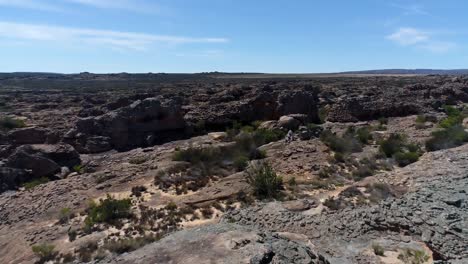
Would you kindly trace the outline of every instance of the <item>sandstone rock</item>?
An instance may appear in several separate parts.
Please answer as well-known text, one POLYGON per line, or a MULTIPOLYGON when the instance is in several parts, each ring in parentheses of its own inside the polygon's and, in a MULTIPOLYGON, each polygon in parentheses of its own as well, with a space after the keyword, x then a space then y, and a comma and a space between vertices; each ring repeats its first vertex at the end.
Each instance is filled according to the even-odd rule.
POLYGON ((295 130, 301 125, 301 121, 292 116, 282 116, 278 121, 278 126, 290 130, 295 130))
POLYGON ((17 148, 13 153, 7 160, 6 165, 9 167, 26 170, 30 170, 33 177, 37 178, 50 176, 60 171, 60 167, 57 163, 46 157, 42 153, 38 151, 33 149, 30 145, 24 145, 17 148))
POLYGON ((8 133, 8 138, 12 144, 22 145, 23 144, 42 144, 46 142, 48 133, 48 130, 41 128, 32 127, 30 128, 24 128, 16 129, 8 133))
POLYGON ((266 121, 261 123, 259 127, 260 129, 271 130, 278 128, 278 121, 272 120, 268 121, 266 121))
POLYGON ((105 260, 104 263, 153 263, 157 262, 164 263, 230 263, 234 264, 241 263, 250 264, 273 263, 282 263, 286 264, 293 263, 317 263, 324 264, 329 262, 324 257, 316 253, 305 244, 289 240, 267 232, 263 232, 253 229, 231 224, 219 224, 194 229, 181 231, 173 234, 159 241, 127 254, 105 260))
POLYGON ((45 157, 50 159, 62 167, 64 166, 70 168, 81 163, 80 157, 78 153, 71 145, 65 144, 58 144, 54 145, 48 144, 40 144, 38 145, 30 145, 33 151, 41 153, 45 157))
POLYGON ((25 181, 30 177, 28 173, 24 170, 20 169, 5 167, 0 167, 0 193, 5 192, 3 191, 11 190, 17 187, 20 183, 25 181))
POLYGON ((125 150, 136 147, 146 146, 148 136, 154 136, 154 141, 161 142, 184 133, 185 123, 180 106, 173 101, 168 101, 162 102, 154 98, 146 98, 148 99, 136 101, 130 105, 118 109, 98 117, 93 117, 80 119, 75 125, 75 129, 66 134, 66 141, 77 147, 80 152, 94 153, 108 150, 112 148, 119 150, 125 150))

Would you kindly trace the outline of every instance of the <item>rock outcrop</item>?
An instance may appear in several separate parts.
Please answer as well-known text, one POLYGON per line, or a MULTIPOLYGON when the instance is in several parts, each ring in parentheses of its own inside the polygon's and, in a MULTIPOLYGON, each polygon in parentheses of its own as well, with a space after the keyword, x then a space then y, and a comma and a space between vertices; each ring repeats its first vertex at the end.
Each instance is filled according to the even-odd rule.
POLYGON ((1 179, 1 185, 0 192, 18 187, 22 183, 32 180, 44 177, 51 177, 60 172, 62 167, 66 167, 70 168, 81 163, 80 157, 73 147, 65 144, 59 145, 23 145, 15 149, 11 155, 6 160, 4 167, 0 167, 1 179))
POLYGON ((163 142, 176 137, 184 133, 185 123, 180 106, 173 101, 166 101, 162 102, 155 98, 146 98, 148 99, 136 101, 129 106, 123 107, 100 116, 96 117, 85 118, 78 120, 74 128, 65 135, 65 140, 74 146, 80 153, 94 153, 106 151, 113 148, 121 151, 143 146, 149 146, 159 142, 163 142))
POLYGON ((325 258, 312 250, 309 245, 293 241, 276 234, 268 232, 261 232, 254 229, 232 224, 218 224, 194 229, 177 232, 155 243, 146 246, 133 252, 105 261, 104 263, 190 263, 208 264, 210 263, 243 264, 252 264, 273 263, 282 264, 297 263, 324 264, 328 263, 325 258))

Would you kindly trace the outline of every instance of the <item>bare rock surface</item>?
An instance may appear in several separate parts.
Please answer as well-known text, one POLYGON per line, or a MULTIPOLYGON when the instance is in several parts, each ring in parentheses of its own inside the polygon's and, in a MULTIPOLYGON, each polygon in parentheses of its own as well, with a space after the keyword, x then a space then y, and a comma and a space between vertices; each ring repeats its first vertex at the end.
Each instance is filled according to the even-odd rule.
POLYGON ((324 257, 315 252, 305 244, 301 244, 281 237, 279 235, 268 232, 262 232, 249 228, 232 224, 219 224, 188 230, 178 232, 153 244, 144 247, 129 254, 109 260, 105 263, 205 263, 259 264, 264 263, 311 263, 323 264, 328 263, 324 257))

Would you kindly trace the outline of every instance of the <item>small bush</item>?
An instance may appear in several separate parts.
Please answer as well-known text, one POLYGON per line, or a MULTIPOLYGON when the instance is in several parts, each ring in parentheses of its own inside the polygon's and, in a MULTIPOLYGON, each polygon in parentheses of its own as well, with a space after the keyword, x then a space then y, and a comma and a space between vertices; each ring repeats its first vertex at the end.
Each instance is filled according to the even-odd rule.
POLYGON ((132 196, 139 197, 141 197, 143 193, 147 191, 147 188, 144 186, 133 186, 131 190, 132 196))
POLYGON ((266 163, 264 163, 253 167, 248 173, 248 180, 253 189, 255 196, 261 199, 268 198, 274 198, 278 196, 283 187, 282 177, 277 175, 276 173, 270 165, 266 163))
POLYGON ((35 187, 42 184, 46 183, 50 181, 50 179, 46 177, 40 177, 42 178, 35 179, 33 180, 22 184, 22 188, 23 187, 27 190, 33 189, 35 187))
POLYGON ((374 173, 374 169, 369 166, 365 164, 361 164, 357 169, 352 172, 352 176, 357 180, 359 180, 373 175, 374 173))
POLYGON ((121 254, 128 252, 130 252, 142 247, 145 245, 152 243, 159 240, 160 238, 159 236, 149 235, 146 236, 134 238, 128 238, 115 241, 115 240, 108 241, 108 242, 104 244, 104 248, 114 253, 121 254))
POLYGON ((362 144, 368 144, 370 140, 374 139, 373 138, 371 133, 371 129, 368 127, 361 127, 363 128, 359 128, 356 132, 356 135, 359 140, 362 144))
POLYGON ((200 211, 202 215, 205 219, 208 219, 212 217, 213 213, 213 211, 211 207, 207 206, 208 207, 204 207, 200 209, 200 211))
POLYGON ((25 124, 23 120, 14 119, 9 117, 2 117, 4 118, 0 118, 0 130, 10 130, 12 129, 25 127, 25 124))
POLYGON ((398 164, 399 166, 403 167, 415 162, 419 160, 420 154, 417 152, 407 152, 401 153, 403 152, 399 152, 394 155, 395 160, 398 164))
POLYGON ((345 155, 342 153, 336 152, 334 155, 334 160, 339 163, 344 163, 346 160, 345 155))
POLYGON ((54 245, 46 244, 40 244, 32 246, 32 251, 37 255, 35 256, 39 257, 39 263, 45 263, 45 262, 54 260, 57 257, 58 253, 59 252, 55 251, 55 247, 54 245))
POLYGON ((321 123, 325 123, 327 119, 329 112, 326 107, 320 107, 318 111, 318 116, 321 123))
POLYGON ((68 233, 69 241, 74 241, 76 239, 77 235, 78 235, 76 230, 69 230, 68 233))
POLYGON ((387 125, 388 123, 388 118, 384 117, 382 117, 378 119, 379 124, 382 125, 387 125))
POLYGON ((288 185, 291 186, 296 186, 297 185, 296 178, 295 177, 291 177, 288 181, 288 185))
POLYGON ((459 146, 468 141, 468 134, 465 130, 461 125, 455 125, 457 126, 450 127, 443 130, 437 131, 432 133, 432 137, 426 143, 426 149, 429 151, 434 151, 444 149, 451 148, 459 146))
POLYGON ((372 247, 375 255, 380 256, 384 256, 384 248, 378 244, 373 244, 372 247))
POLYGON ((137 165, 145 163, 148 159, 147 157, 141 156, 137 156, 139 157, 134 157, 130 158, 129 163, 132 164, 133 164, 137 165))
POLYGON ((408 249, 404 249, 402 253, 399 254, 398 259, 404 262, 404 263, 417 264, 422 264, 428 261, 430 258, 424 251, 420 250, 408 249))
POLYGON ((76 165, 74 166, 73 167, 73 171, 79 173, 77 174, 81 174, 85 172, 85 169, 83 165, 76 165))
POLYGON ((427 120, 426 116, 424 115, 418 115, 415 122, 417 123, 415 124, 424 124, 427 120))
POLYGON ((262 129, 258 129, 260 130, 256 130, 253 134, 253 138, 255 143, 257 147, 266 144, 280 140, 286 136, 285 132, 279 129, 270 130, 262 129))
POLYGON ((239 155, 234 158, 233 164, 237 171, 243 171, 248 165, 248 161, 249 161, 248 157, 247 157, 243 155, 239 155))
POLYGON ((330 130, 324 130, 320 136, 321 141, 325 143, 331 149, 336 152, 344 153, 357 152, 362 151, 362 146, 360 142, 348 131, 343 137, 339 137, 331 132, 330 130))
POLYGON ((401 151, 404 146, 405 142, 406 139, 402 135, 398 134, 391 134, 389 138, 380 142, 380 151, 384 153, 387 157, 391 157, 397 153, 401 151))
POLYGON ((445 106, 444 108, 447 115, 447 117, 440 122, 439 125, 442 128, 448 128, 456 126, 461 124, 465 116, 464 116, 463 112, 457 109, 452 106, 445 106))
POLYGON ((176 151, 173 156, 173 160, 176 161, 183 161, 188 162, 192 164, 197 164, 205 162, 208 162, 219 159, 221 153, 220 153, 219 149, 215 148, 196 148, 190 147, 189 149, 176 151))
POLYGON ((89 262, 92 260, 94 252, 97 250, 98 250, 98 245, 96 241, 90 241, 79 247, 76 251, 81 262, 89 262))
POLYGON ((73 214, 70 208, 66 207, 60 210, 59 217, 59 222, 63 224, 68 222, 72 217, 73 214))
POLYGON ((90 202, 88 209, 87 208, 88 215, 85 220, 86 229, 89 230, 97 223, 101 223, 116 224, 118 220, 123 218, 127 218, 131 216, 130 207, 131 209, 131 200, 127 199, 119 200, 115 199, 109 195, 107 195, 107 199, 101 200, 99 205, 94 202, 90 202))

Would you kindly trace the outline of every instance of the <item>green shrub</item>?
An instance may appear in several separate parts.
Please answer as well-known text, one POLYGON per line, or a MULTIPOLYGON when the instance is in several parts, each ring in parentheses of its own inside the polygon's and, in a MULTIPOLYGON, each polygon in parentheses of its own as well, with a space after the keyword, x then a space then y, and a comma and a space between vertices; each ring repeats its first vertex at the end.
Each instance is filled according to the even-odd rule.
POLYGON ((255 166, 248 172, 248 180, 250 184, 253 189, 255 196, 261 199, 268 198, 274 198, 278 196, 283 188, 283 184, 282 177, 277 175, 271 166, 267 163, 263 163, 255 166))
POLYGON ((73 214, 70 208, 66 207, 60 210, 59 217, 59 222, 63 224, 64 223, 66 223, 72 218, 73 214))
POLYGON ((107 242, 104 244, 104 248, 114 253, 121 254, 128 252, 130 252, 142 247, 145 245, 152 243, 159 240, 161 236, 148 235, 146 236, 134 238, 127 238, 115 241, 116 240, 111 240, 107 242))
POLYGON ((139 197, 141 197, 143 193, 147 191, 147 188, 144 186, 133 186, 131 190, 132 196, 139 197))
POLYGON ((50 181, 50 179, 46 177, 40 177, 42 178, 35 179, 33 180, 22 184, 22 188, 23 187, 27 190, 33 189, 35 187, 42 184, 46 183, 50 181))
POLYGON ((344 154, 342 153, 337 152, 335 153, 334 154, 334 160, 337 162, 342 163, 346 161, 346 158, 344 154))
POLYGON ((360 142, 364 144, 368 144, 370 140, 374 139, 373 138, 371 133, 371 129, 368 127, 363 127, 361 128, 360 128, 356 131, 356 135, 360 142))
POLYGON ((384 117, 382 117, 378 119, 379 124, 383 126, 383 125, 387 125, 388 123, 388 118, 384 117))
POLYGON ((424 115, 418 115, 415 122, 417 123, 415 124, 424 124, 427 120, 426 116, 424 115))
POLYGON ((380 256, 384 256, 384 248, 378 244, 373 244, 372 247, 375 255, 380 256))
POLYGON ((395 154, 401 151, 404 146, 406 141, 405 137, 399 134, 391 134, 389 138, 380 142, 380 151, 384 153, 387 157, 391 157, 395 154))
POLYGON ((72 229, 71 228, 68 232, 69 241, 71 241, 71 242, 75 240, 76 240, 77 235, 78 235, 76 230, 72 229))
POLYGON ((81 174, 85 172, 85 169, 83 165, 76 165, 74 166, 73 167, 73 171, 79 173, 77 174, 81 174))
POLYGON ((415 162, 419 160, 420 154, 417 152, 399 152, 394 155, 395 160, 398 164, 399 166, 403 167, 415 162))
POLYGON ((241 171, 245 169, 248 165, 248 161, 249 161, 248 157, 247 157, 243 155, 239 155, 234 158, 233 164, 237 171, 241 171))
POLYGON ((288 185, 291 186, 296 186, 297 185, 296 178, 295 177, 291 177, 288 181, 288 185))
POLYGON ((402 261, 404 262, 402 263, 417 264, 422 264, 428 261, 430 258, 424 251, 420 250, 408 249, 404 249, 403 252, 398 255, 398 259, 402 261))
POLYGON ((131 216, 130 208, 131 208, 131 199, 125 199, 119 200, 115 199, 109 195, 107 195, 107 199, 101 200, 100 201, 99 205, 92 201, 89 205, 87 210, 88 214, 85 220, 85 226, 88 231, 97 223, 101 223, 116 224, 118 220, 123 218, 127 218, 131 216))
POLYGON ((4 118, 0 118, 0 130, 10 130, 12 129, 25 127, 25 124, 23 120, 20 120, 8 117, 2 117, 4 118))
POLYGON ((331 149, 336 152, 344 153, 357 152, 362 151, 362 146, 360 142, 349 131, 342 136, 344 137, 340 137, 334 134, 330 130, 326 130, 321 133, 320 137, 321 141, 325 143, 331 149))
POLYGON ((357 180, 359 180, 373 175, 374 174, 374 170, 371 166, 364 164, 360 164, 359 167, 352 172, 352 176, 357 180))
POLYGON ((286 136, 285 132, 279 129, 270 130, 262 129, 257 129, 253 134, 253 138, 255 143, 257 147, 266 144, 280 140, 286 136))
POLYGON ((54 245, 46 244, 40 244, 36 245, 33 245, 32 247, 32 251, 37 255, 35 256, 39 257, 39 263, 45 263, 45 262, 54 260, 57 257, 58 253, 59 252, 55 251, 55 247, 54 245))
POLYGON ((426 149, 429 151, 435 151, 437 150, 451 148, 459 146, 468 141, 468 134, 465 130, 460 124, 455 126, 451 127, 438 131, 432 132, 432 137, 426 143, 426 149))
POLYGON ((325 123, 327 119, 329 111, 328 111, 326 107, 320 107, 318 111, 318 116, 321 123, 325 123))
POLYGON ((134 157, 130 158, 129 163, 131 164, 135 164, 137 165, 145 163, 148 159, 147 157, 141 156, 136 156, 138 157, 134 157))
POLYGON ((459 125, 461 124, 465 116, 464 116, 463 112, 459 110, 452 106, 444 106, 445 111, 447 115, 447 117, 442 120, 438 125, 442 128, 448 128, 459 125))

